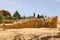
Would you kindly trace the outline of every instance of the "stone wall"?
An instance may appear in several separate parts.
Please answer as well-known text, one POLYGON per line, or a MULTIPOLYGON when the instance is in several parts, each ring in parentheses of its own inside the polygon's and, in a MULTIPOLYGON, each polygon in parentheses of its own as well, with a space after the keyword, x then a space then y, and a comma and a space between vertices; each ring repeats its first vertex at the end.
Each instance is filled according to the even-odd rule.
POLYGON ((2 28, 8 28, 6 29, 15 28, 42 28, 40 27, 47 28, 56 28, 57 26, 57 16, 54 17, 48 18, 46 18, 34 19, 29 20, 25 22, 13 24, 14 25, 6 25, 4 24, 2 28))

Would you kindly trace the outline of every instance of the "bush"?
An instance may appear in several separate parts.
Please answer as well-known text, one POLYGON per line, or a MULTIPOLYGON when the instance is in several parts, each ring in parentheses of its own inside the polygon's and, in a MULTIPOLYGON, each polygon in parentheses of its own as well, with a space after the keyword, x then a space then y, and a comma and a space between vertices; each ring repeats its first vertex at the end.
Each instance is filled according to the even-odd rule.
POLYGON ((4 16, 0 15, 0 19, 2 22, 3 18, 3 17, 4 16))

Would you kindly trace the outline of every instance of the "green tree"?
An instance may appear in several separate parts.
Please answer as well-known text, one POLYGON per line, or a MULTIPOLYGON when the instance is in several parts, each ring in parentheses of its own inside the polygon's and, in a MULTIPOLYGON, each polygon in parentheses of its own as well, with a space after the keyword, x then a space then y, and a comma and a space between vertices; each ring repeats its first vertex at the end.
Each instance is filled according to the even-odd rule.
POLYGON ((37 18, 44 18, 44 16, 43 15, 39 15, 38 13, 37 18))
POLYGON ((14 18, 19 19, 20 19, 20 15, 18 11, 16 11, 13 15, 14 18))
POLYGON ((35 13, 34 11, 33 16, 35 19, 35 13))
POLYGON ((40 15, 38 13, 37 18, 40 18, 40 15))
POLYGON ((0 20, 1 22, 4 18, 4 16, 2 15, 0 15, 0 20))
POLYGON ((40 18, 44 18, 43 14, 42 16, 41 14, 40 18))

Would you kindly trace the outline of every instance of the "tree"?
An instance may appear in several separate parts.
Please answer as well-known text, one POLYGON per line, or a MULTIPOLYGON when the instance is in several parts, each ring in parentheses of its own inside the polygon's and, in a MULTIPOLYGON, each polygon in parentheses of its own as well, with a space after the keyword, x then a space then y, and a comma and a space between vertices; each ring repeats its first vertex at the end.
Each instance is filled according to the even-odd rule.
POLYGON ((0 15, 0 19, 2 22, 3 18, 3 17, 4 16, 0 15))
POLYGON ((38 13, 37 18, 40 18, 40 15, 38 13))
POLYGON ((0 14, 0 20, 4 19, 3 18, 0 14))
POLYGON ((13 16, 14 18, 19 19, 20 19, 20 15, 18 11, 16 11, 13 16))
POLYGON ((42 16, 41 14, 40 18, 44 18, 43 14, 42 16))
POLYGON ((35 19, 35 11, 33 14, 33 15, 35 19))
POLYGON ((38 13, 37 18, 44 18, 44 16, 43 15, 39 15, 38 13))

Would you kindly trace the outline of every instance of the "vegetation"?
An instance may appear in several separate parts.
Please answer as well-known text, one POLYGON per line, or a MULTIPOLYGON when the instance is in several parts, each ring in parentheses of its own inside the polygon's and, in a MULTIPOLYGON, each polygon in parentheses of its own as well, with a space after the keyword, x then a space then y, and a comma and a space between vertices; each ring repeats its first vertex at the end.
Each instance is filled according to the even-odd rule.
MULTIPOLYGON (((25 18, 32 19, 32 18, 36 18, 36 13, 34 11, 33 16, 28 16, 27 18, 25 15, 21 17, 20 13, 16 10, 15 13, 13 14, 13 16, 9 17, 9 15, 8 14, 6 14, 4 17, 3 15, 0 15, 0 20, 3 20, 3 19, 8 19, 8 20, 19 20, 19 19, 25 19, 25 18), (6 15, 8 15, 6 18, 6 15), (8 18, 7 18, 8 17, 8 18)), ((40 15, 38 13, 37 18, 44 18, 44 16, 43 15, 40 15)))
POLYGON ((28 16, 30 17, 26 17, 29 19, 36 18, 33 16, 28 16))
POLYGON ((20 19, 20 15, 18 11, 16 11, 13 15, 14 18, 19 19, 20 19))
POLYGON ((35 11, 33 14, 33 15, 35 19, 35 11))
POLYGON ((41 17, 38 13, 37 18, 44 18, 44 16, 42 14, 41 17))
POLYGON ((0 15, 0 21, 1 21, 6 18, 2 15, 0 15))
POLYGON ((40 18, 40 15, 38 13, 37 18, 40 18))

